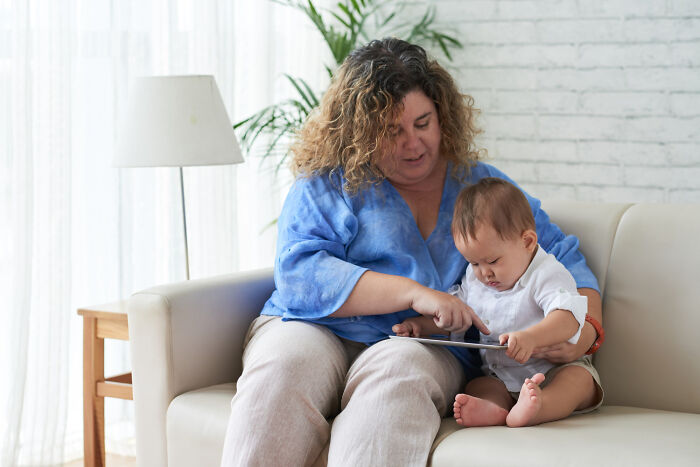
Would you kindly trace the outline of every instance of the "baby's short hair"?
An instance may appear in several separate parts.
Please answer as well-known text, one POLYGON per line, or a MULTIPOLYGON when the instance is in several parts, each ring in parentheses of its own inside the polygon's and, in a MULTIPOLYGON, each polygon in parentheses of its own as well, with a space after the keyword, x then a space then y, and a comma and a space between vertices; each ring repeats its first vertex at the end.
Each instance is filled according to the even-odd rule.
POLYGON ((465 187, 459 194, 455 203, 452 227, 452 235, 464 238, 473 237, 477 228, 484 223, 490 224, 502 239, 511 239, 518 236, 527 229, 536 230, 535 222, 530 205, 525 196, 519 189, 512 184, 502 179, 493 177, 487 177, 472 185, 465 187))

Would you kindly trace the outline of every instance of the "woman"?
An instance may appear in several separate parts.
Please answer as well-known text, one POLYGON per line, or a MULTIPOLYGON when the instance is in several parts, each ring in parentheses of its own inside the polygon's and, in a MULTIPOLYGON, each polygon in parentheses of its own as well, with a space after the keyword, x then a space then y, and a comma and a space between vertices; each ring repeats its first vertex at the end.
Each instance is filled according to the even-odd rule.
MULTIPOLYGON (((323 447, 329 442, 328 465, 425 465, 442 417, 449 412, 455 395, 468 379, 480 374, 478 353, 387 339, 392 326, 411 316, 428 315, 447 331, 485 328, 469 308, 445 291, 459 280, 467 265, 453 244, 450 227, 455 198, 463 186, 490 175, 510 180, 494 167, 481 163, 473 141, 476 133, 472 98, 461 95, 449 74, 419 47, 397 39, 384 39, 355 50, 338 70, 317 112, 310 116, 292 149, 297 180, 290 191, 278 223, 279 235, 275 274, 276 289, 247 333, 243 372, 233 400, 222 465, 307 465, 324 460, 323 447)), ((530 197, 540 243, 571 271, 582 294, 589 296, 589 313, 600 321, 601 309, 596 280, 577 249, 577 238, 564 235, 530 197)), ((588 322, 577 345, 564 343, 539 351, 538 356, 555 361, 570 361, 584 354, 596 339, 596 332, 588 322)))

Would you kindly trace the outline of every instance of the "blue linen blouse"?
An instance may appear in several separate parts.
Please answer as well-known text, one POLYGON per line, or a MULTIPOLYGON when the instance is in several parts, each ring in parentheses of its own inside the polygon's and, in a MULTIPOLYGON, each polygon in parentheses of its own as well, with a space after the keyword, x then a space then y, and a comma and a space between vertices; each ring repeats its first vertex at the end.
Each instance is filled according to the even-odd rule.
MULTIPOLYGON (((274 276, 276 288, 262 310, 261 314, 281 316, 285 320, 304 320, 323 325, 341 337, 370 345, 392 334, 391 326, 418 314, 411 309, 380 315, 335 318, 329 316, 346 301, 360 277, 367 270, 408 277, 430 288, 445 291, 460 281, 468 264, 455 247, 451 232, 451 224, 455 200, 462 188, 485 177, 498 177, 516 184, 502 172, 487 163, 477 163, 467 175, 452 176, 450 167, 444 184, 437 224, 427 240, 423 239, 409 207, 387 179, 352 196, 342 190, 344 179, 341 172, 297 179, 290 190, 278 221, 278 237, 274 276)), ((548 253, 552 253, 572 274, 579 288, 584 287, 599 290, 597 281, 578 249, 579 241, 575 236, 563 234, 540 207, 540 201, 526 194, 533 211, 539 243, 548 253)), ((461 348, 449 347, 465 367, 468 377, 477 375, 480 364, 478 353, 461 348)), ((478 332, 473 328, 468 335, 478 340, 478 332)))

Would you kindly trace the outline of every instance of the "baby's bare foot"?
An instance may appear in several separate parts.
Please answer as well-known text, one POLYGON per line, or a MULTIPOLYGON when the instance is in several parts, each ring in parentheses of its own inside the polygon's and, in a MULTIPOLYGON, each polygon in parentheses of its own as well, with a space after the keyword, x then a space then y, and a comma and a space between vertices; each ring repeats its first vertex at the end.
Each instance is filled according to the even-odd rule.
POLYGON ((458 394, 455 399, 454 406, 454 416, 458 424, 467 427, 505 425, 508 411, 494 403, 489 401, 464 394, 458 394))
POLYGON ((542 373, 537 373, 531 378, 527 378, 522 386, 518 400, 507 416, 506 422, 509 427, 520 427, 532 425, 535 417, 542 407, 542 391, 539 385, 544 381, 545 377, 542 373))

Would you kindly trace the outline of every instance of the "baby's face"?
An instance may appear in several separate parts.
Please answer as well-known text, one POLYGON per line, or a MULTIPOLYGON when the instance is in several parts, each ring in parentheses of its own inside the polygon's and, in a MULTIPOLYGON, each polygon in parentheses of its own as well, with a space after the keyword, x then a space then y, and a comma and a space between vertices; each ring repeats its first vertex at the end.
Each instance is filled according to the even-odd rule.
POLYGON ((481 225, 476 229, 475 237, 462 238, 459 236, 455 237, 455 243, 459 251, 471 265, 477 279, 487 286, 502 291, 512 288, 528 267, 532 258, 534 250, 537 244, 537 235, 531 230, 525 231, 522 235, 511 239, 502 239, 490 225, 481 225))

